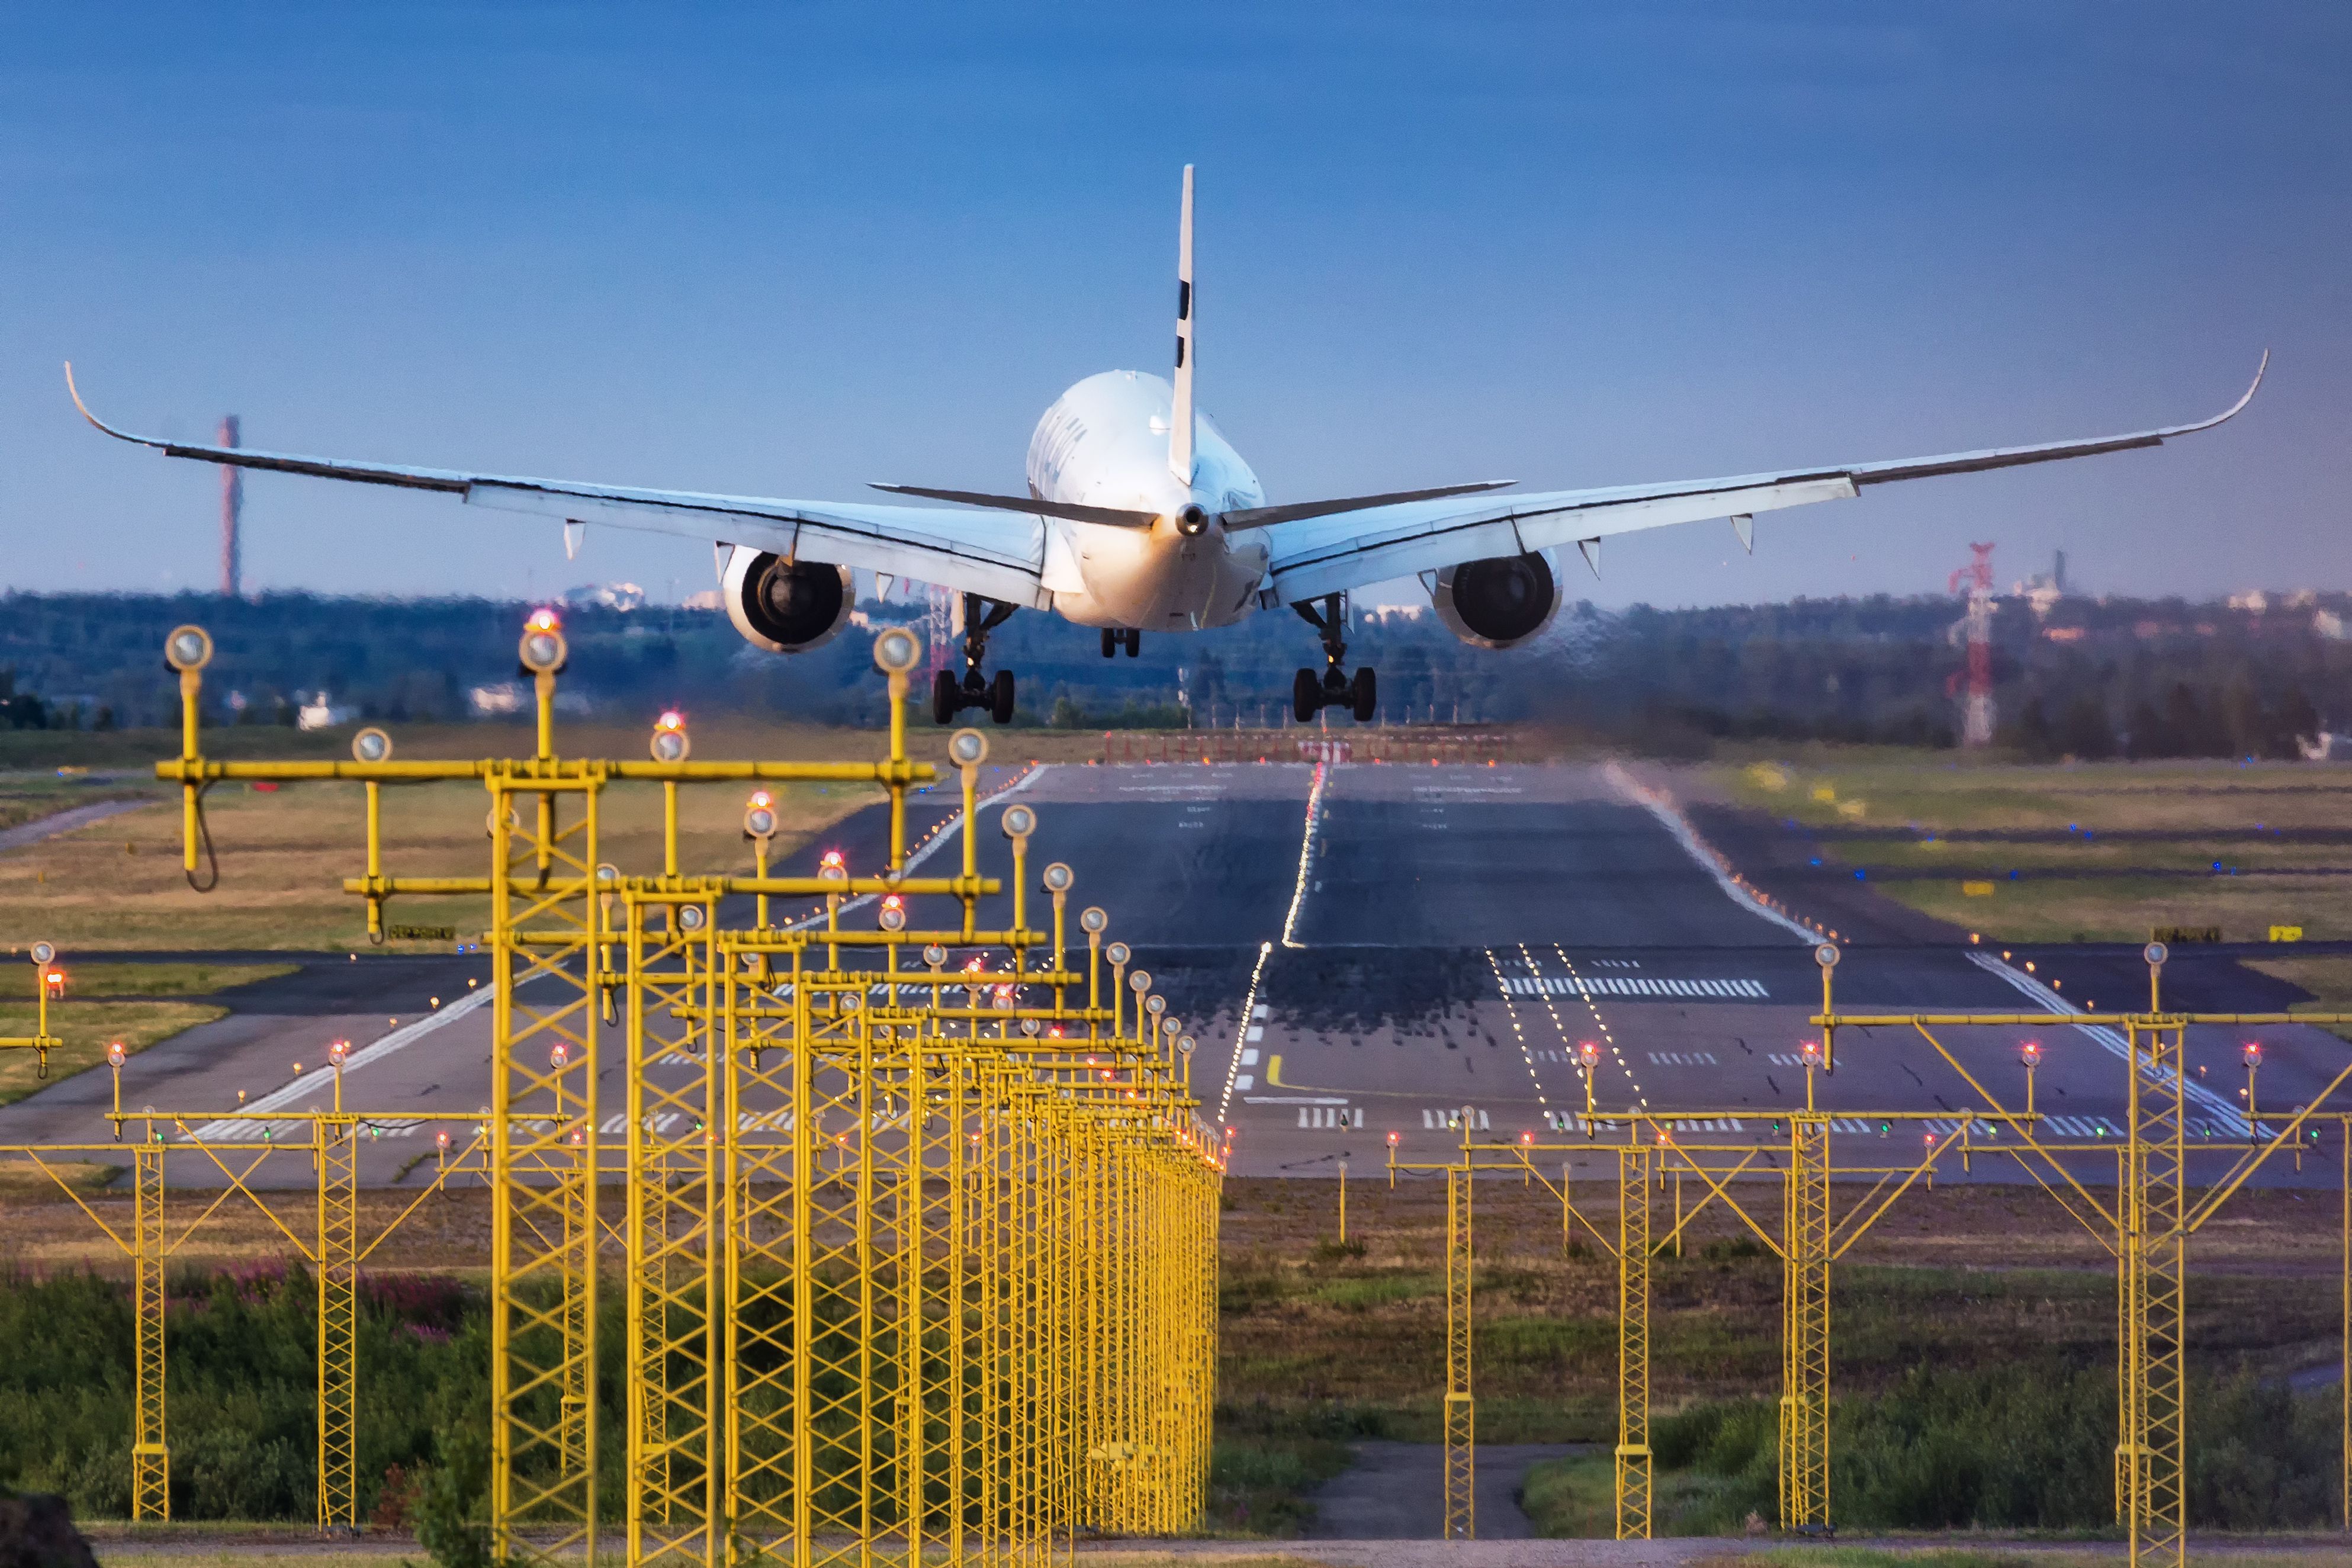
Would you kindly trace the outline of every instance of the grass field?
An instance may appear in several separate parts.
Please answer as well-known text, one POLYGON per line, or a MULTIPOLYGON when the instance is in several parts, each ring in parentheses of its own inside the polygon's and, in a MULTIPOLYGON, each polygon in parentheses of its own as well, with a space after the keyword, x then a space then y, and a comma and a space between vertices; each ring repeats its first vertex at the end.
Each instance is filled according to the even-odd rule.
MULTIPOLYGON (((40 1078, 37 1057, 28 1050, 13 1050, 0 1056, 0 1104, 14 1102, 58 1079, 100 1064, 109 1044, 120 1041, 130 1056, 195 1025, 222 1016, 228 1009, 214 1003, 179 998, 209 998, 240 985, 292 973, 291 964, 75 963, 68 969, 68 994, 49 1009, 49 1029, 65 1045, 51 1054, 47 1079, 40 1078)), ((30 1037, 38 1025, 36 994, 38 971, 26 963, 0 965, 0 1037, 30 1037)))
POLYGON ((1717 765, 1696 773, 1693 783, 1715 797, 1798 823, 1818 834, 1826 858, 1865 870, 1880 893, 1990 938, 2014 942, 2145 941, 2152 925, 2220 926, 2227 941, 2264 941, 2272 926, 2300 926, 2308 938, 2352 939, 2352 770, 2305 763, 2174 763, 2025 765, 1956 761, 1948 753, 1841 752, 1819 748, 1787 760, 1717 765), (1990 885, 1972 897, 1967 884, 1990 885))

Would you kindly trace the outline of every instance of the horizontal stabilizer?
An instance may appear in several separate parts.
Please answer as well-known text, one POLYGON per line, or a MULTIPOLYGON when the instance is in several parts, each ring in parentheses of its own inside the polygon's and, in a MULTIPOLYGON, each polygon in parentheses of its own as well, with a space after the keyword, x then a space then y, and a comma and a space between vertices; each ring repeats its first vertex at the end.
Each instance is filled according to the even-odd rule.
POLYGON ((1046 516, 1108 526, 1149 528, 1157 522, 1160 514, 1150 511, 1094 507, 1028 498, 1021 498, 877 482, 869 487, 886 492, 918 496, 989 509, 1046 516))
POLYGON ((1517 481, 1482 481, 1438 488, 1228 511, 1221 519, 1227 529, 1244 529, 1329 515, 1389 504, 1432 500, 1507 488, 1517 481))

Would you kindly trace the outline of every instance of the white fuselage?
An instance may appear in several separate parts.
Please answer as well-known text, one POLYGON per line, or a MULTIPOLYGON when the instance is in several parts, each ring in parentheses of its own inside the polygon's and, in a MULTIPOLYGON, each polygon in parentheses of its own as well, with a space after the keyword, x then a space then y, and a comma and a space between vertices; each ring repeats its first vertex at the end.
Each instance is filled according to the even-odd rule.
POLYGON ((1265 505, 1260 481, 1203 413, 1197 416, 1193 479, 1189 487, 1171 470, 1170 458, 1171 385, 1158 375, 1118 370, 1089 377, 1070 387, 1044 415, 1030 443, 1025 473, 1031 495, 1045 500, 1157 513, 1159 521, 1147 530, 1047 518, 1044 581, 1060 615, 1081 625, 1161 631, 1193 630, 1230 625, 1252 611, 1266 568, 1267 548, 1257 530, 1228 534, 1215 515, 1265 505), (1187 536, 1174 521, 1187 504, 1198 504, 1212 519, 1202 532, 1187 536))

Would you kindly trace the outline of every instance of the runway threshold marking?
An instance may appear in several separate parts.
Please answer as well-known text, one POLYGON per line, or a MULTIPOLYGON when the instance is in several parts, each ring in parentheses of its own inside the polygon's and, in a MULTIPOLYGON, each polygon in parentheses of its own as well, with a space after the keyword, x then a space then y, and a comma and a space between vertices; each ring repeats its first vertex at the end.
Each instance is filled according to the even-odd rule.
POLYGON ((1508 980, 1507 988, 1523 994, 1552 994, 1580 990, 1600 994, 1632 997, 1669 996, 1706 996, 1769 999, 1769 992, 1761 982, 1749 978, 1705 978, 1692 979, 1622 976, 1591 976, 1572 982, 1561 977, 1534 976, 1508 980))

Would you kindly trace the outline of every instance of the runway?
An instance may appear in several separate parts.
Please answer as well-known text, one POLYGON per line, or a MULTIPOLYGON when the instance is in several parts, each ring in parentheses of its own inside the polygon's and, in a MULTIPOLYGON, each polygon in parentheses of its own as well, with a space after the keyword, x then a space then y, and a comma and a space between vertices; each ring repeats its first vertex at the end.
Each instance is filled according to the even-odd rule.
MULTIPOLYGON (((1009 878, 1012 854, 997 816, 1014 794, 1038 814, 1029 866, 1033 924, 1050 919, 1033 879, 1057 858, 1076 872, 1070 910, 1099 903, 1201 1047, 1192 1066, 1204 1115, 1232 1129, 1233 1169, 1242 1174, 1372 1175, 1388 1157, 1440 1162, 1457 1147, 1465 1108, 1479 1138, 1583 1145, 1543 1159, 1601 1169, 1608 1127, 1587 1127, 1579 1042, 1600 1046, 1594 1110, 1668 1114, 1684 1141, 1774 1142, 1776 1120, 1807 1103, 1803 1055, 1822 992, 1812 936, 1760 910, 1613 769, 1578 767, 1251 763, 991 768, 976 852, 984 873, 1009 878)), ((125 1070, 125 1103, 236 1111, 236 1094, 298 1110, 328 1092, 317 1068, 328 1038, 348 1037, 363 1051, 346 1079, 347 1101, 383 1114, 362 1158, 363 1181, 420 1180, 431 1134, 407 1120, 422 1110, 469 1111, 488 1100, 488 1009, 437 1019, 488 974, 487 960, 305 957, 300 973, 226 998, 237 1012, 150 1050, 125 1070)), ((2030 1032, 2043 1049, 2033 1089, 2047 1136, 2095 1145, 2119 1137, 2126 1107, 2121 1039, 2095 1027, 1954 1029, 1944 1036, 1958 1069, 1909 1030, 1842 1031, 1835 1075, 1813 1074, 1815 1103, 1837 1112, 1836 1158, 1859 1163, 1906 1161, 1994 1100, 2021 1110, 2026 1091, 2018 1047, 2030 1032), (1896 1110, 1935 1118, 1906 1122, 1865 1114, 1896 1110)), ((2145 1004, 2145 970, 2128 951, 1998 952, 1921 936, 1916 916, 1874 927, 1848 907, 1837 981, 1840 1010, 2040 1010, 2064 996, 2116 1010, 2145 1004)), ((2189 1142, 2227 1152, 2243 1148, 2242 1037, 2263 1043, 2257 1101, 2266 1122, 2318 1092, 2347 1058, 2333 1036, 2296 1027, 2191 1033, 2189 1142)), ((106 1074, 100 1070, 0 1110, 0 1142, 105 1138, 106 1074)), ((2213 954, 2184 954, 2168 972, 2168 1004, 2210 1009, 2276 1008, 2298 994, 2213 954)), ((802 874, 835 847, 858 873, 882 861, 887 815, 878 807, 854 816, 783 863, 802 874)), ((955 788, 944 784, 912 802, 908 842, 931 849, 925 875, 956 868, 955 788)), ((952 902, 915 900, 914 924, 953 924, 952 902)), ((1972 1119, 1969 1142, 1980 1152, 2015 1135, 1972 1119)), ((2018 1179, 2013 1163, 1978 1158, 1975 1174, 2018 1179)), ((818 912, 777 903, 770 918, 782 924, 818 912)))

